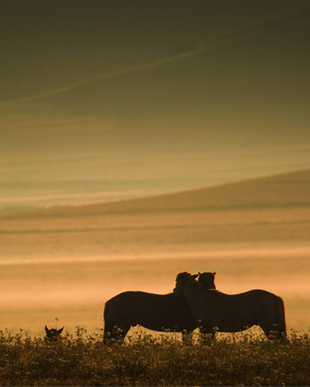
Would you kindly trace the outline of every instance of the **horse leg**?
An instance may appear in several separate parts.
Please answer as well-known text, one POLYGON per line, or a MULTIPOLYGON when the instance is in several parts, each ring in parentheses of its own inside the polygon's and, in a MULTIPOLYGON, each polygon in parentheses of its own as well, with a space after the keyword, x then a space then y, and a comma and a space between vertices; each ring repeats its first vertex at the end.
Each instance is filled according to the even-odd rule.
POLYGON ((114 327, 113 332, 113 340, 116 342, 120 343, 124 340, 126 335, 128 332, 130 328, 130 326, 122 326, 120 327, 114 327))
POLYGON ((275 302, 275 306, 269 312, 269 318, 266 318, 264 322, 259 323, 259 325, 262 329, 266 335, 268 339, 273 340, 287 341, 286 323, 285 318, 285 309, 284 304, 282 299, 276 296, 275 302))
POLYGON ((285 342, 288 341, 287 335, 286 331, 283 331, 279 326, 275 324, 269 325, 263 324, 259 324, 259 325, 264 332, 266 336, 269 340, 277 340, 285 342))
POLYGON ((279 297, 278 296, 276 303, 276 330, 279 341, 280 340, 284 342, 287 342, 288 340, 286 326, 285 307, 283 300, 279 297))
POLYGON ((200 340, 201 344, 206 345, 208 345, 212 344, 215 340, 215 333, 216 333, 214 329, 209 327, 203 326, 202 325, 199 329, 200 333, 200 340))
POLYGON ((122 327, 117 326, 113 326, 112 329, 105 329, 104 334, 104 343, 110 345, 108 344, 115 343, 121 343, 124 339, 130 328, 130 325, 129 327, 125 326, 127 327, 122 326, 122 327))
POLYGON ((191 345, 193 342, 193 335, 191 331, 184 330, 183 332, 182 330, 182 341, 184 345, 191 345))
POLYGON ((110 343, 113 339, 114 334, 113 333, 114 329, 113 324, 108 324, 106 320, 105 324, 103 338, 103 343, 106 344, 110 344, 110 343))
POLYGON ((104 315, 104 319, 105 323, 103 337, 103 343, 106 344, 110 341, 113 335, 114 325, 111 317, 107 310, 107 306, 105 309, 104 315))

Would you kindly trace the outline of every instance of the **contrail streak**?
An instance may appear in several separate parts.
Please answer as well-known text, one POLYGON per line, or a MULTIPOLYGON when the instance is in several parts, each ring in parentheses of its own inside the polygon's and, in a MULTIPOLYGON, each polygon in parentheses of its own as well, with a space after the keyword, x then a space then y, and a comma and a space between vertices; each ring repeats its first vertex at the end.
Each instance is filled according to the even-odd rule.
POLYGON ((237 36, 246 31, 265 24, 269 24, 273 22, 292 15, 297 15, 310 8, 310 6, 302 7, 288 10, 262 18, 253 21, 209 39, 209 42, 195 49, 186 51, 182 53, 148 63, 144 65, 132 67, 105 73, 74 84, 68 85, 43 92, 7 101, 0 103, 0 106, 5 107, 19 102, 36 100, 60 94, 94 83, 114 78, 145 70, 149 70, 171 63, 175 62, 195 56, 208 51, 213 48, 226 43, 229 39, 237 36))

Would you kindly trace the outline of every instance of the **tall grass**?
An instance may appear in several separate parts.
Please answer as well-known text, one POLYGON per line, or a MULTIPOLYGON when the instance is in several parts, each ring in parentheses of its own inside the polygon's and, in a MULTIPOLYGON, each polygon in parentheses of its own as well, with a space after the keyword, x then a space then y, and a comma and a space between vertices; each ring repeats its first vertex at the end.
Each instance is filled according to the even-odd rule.
POLYGON ((86 331, 78 328, 74 335, 67 334, 57 342, 47 342, 42 338, 32 338, 23 333, 14 336, 7 332, 0 332, 0 386, 68 386, 73 385, 77 386, 128 385, 134 386, 191 385, 233 386, 237 385, 292 386, 310 386, 310 337, 308 333, 299 334, 291 332, 289 343, 283 344, 249 336, 237 340, 233 337, 218 340, 207 345, 199 344, 184 344, 174 341, 159 342, 147 337, 124 344, 103 345, 101 334, 88 335, 86 331))

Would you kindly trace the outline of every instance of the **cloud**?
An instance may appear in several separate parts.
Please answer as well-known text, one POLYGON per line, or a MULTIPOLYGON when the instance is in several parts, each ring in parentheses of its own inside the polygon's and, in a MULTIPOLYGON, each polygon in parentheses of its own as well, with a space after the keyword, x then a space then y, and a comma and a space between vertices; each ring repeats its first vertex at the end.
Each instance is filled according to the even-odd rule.
POLYGON ((6 160, 0 164, 0 174, 2 178, 2 197, 0 205, 4 206, 11 205, 27 204, 40 205, 89 203, 143 196, 150 196, 156 194, 192 189, 280 173, 309 168, 310 164, 310 144, 289 145, 245 148, 181 153, 173 152, 169 154, 147 153, 121 153, 110 155, 90 148, 84 149, 82 154, 66 152, 55 154, 49 159, 45 152, 35 155, 33 159, 20 155, 20 159, 6 160))

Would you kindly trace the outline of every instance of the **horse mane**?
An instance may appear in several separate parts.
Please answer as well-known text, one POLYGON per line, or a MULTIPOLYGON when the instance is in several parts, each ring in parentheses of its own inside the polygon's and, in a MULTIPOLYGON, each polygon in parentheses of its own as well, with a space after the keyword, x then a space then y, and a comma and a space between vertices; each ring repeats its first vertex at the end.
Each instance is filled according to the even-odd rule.
POLYGON ((176 285, 174 289, 173 290, 174 295, 177 297, 182 297, 179 290, 180 286, 180 283, 187 279, 191 277, 191 273, 187 272, 180 272, 176 277, 176 285))
POLYGON ((176 282, 178 282, 182 280, 182 279, 189 278, 191 275, 191 273, 187 272, 183 272, 179 273, 176 277, 176 282))
POLYGON ((186 272, 182 272, 177 275, 176 280, 176 286, 173 291, 177 298, 178 297, 183 297, 182 290, 181 290, 184 283, 187 282, 189 287, 193 287, 194 286, 198 288, 203 289, 203 285, 196 280, 199 274, 192 275, 191 273, 186 272))

